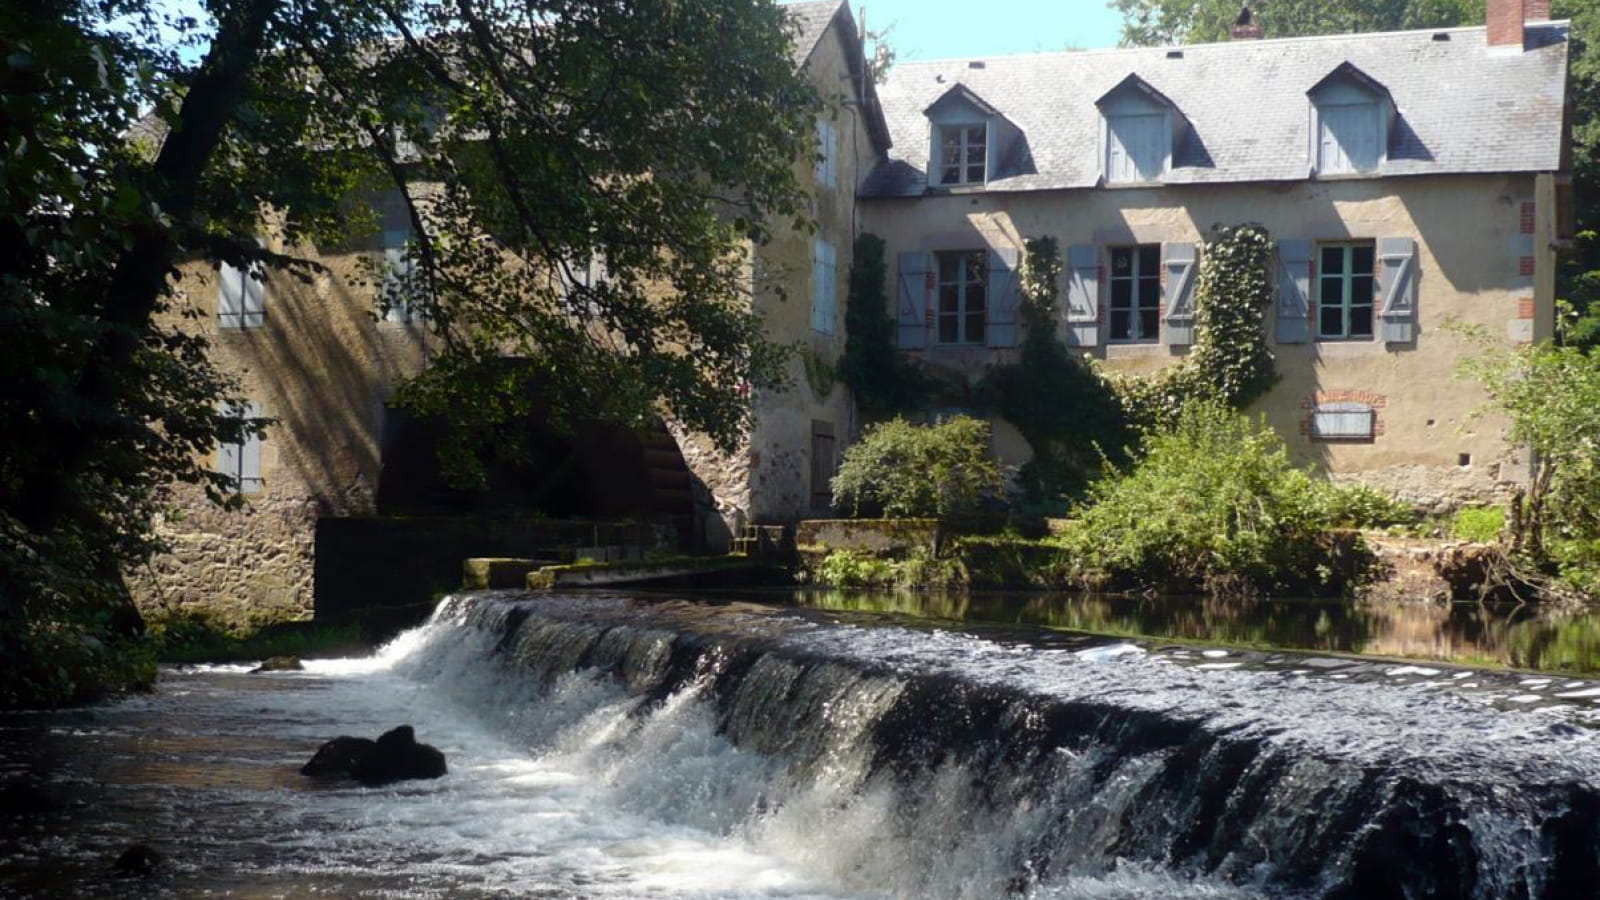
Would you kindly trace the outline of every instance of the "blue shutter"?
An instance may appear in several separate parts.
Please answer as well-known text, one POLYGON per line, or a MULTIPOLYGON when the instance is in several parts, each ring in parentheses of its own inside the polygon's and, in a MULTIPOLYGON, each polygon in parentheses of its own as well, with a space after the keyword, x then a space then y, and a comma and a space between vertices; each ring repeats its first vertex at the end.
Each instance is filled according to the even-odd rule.
MULTIPOLYGON (((238 471, 241 491, 248 492, 259 491, 262 486, 261 460, 262 440, 258 434, 251 432, 245 436, 242 444, 238 447, 239 465, 238 471)), ((243 417, 248 420, 262 418, 262 409, 260 405, 252 402, 244 405, 241 411, 243 417)))
POLYGON ((1072 346, 1095 346, 1099 344, 1099 299, 1100 251, 1097 245, 1073 245, 1068 247, 1067 261, 1068 265, 1067 306, 1068 330, 1068 343, 1072 346))
POLYGON ((1018 341, 1019 299, 1017 272, 1019 253, 1015 248, 1007 247, 989 251, 986 305, 986 333, 988 346, 995 348, 1007 348, 1016 346, 1018 341))
POLYGON ((931 254, 925 251, 908 251, 898 254, 897 329, 897 345, 903 349, 924 349, 927 344, 927 324, 926 320, 933 272, 931 254))
POLYGON ((1277 342, 1286 344, 1307 342, 1310 336, 1309 321, 1312 276, 1311 271, 1314 247, 1313 242, 1306 240, 1284 240, 1278 242, 1278 297, 1276 310, 1277 326, 1277 342))
POLYGON ((1166 311, 1164 342, 1176 346, 1185 346, 1193 343, 1194 320, 1193 307, 1193 291, 1196 274, 1196 248, 1194 243, 1168 243, 1163 246, 1164 264, 1167 271, 1166 283, 1164 287, 1166 311))
POLYGON ((1382 301, 1380 313, 1382 339, 1386 342, 1406 343, 1414 339, 1417 280, 1416 242, 1408 237, 1382 238, 1380 242, 1382 301))

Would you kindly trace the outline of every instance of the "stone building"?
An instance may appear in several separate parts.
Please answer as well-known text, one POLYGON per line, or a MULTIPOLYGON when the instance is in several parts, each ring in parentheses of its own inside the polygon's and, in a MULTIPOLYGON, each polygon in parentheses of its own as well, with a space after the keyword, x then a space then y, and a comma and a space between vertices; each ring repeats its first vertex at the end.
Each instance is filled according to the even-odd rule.
MULTIPOLYGON (((1260 223, 1275 239, 1278 292, 1268 323, 1280 383, 1254 407, 1287 438, 1293 455, 1339 478, 1357 478, 1439 506, 1491 495, 1524 476, 1525 466, 1494 416, 1473 416, 1486 398, 1451 372, 1476 346, 1455 325, 1481 329, 1506 346, 1547 338, 1553 333, 1555 260, 1568 220, 1566 89, 1570 26, 1548 20, 1549 2, 1488 0, 1488 27, 1261 40, 1259 29, 1241 29, 1232 42, 1184 47, 1052 53, 900 64, 879 89, 894 148, 862 186, 860 226, 887 240, 902 350, 932 366, 976 377, 990 364, 1012 358, 1018 339, 1015 267, 1025 238, 1053 236, 1063 252, 1058 330, 1067 343, 1118 371, 1151 372, 1182 357, 1193 338, 1191 288, 1203 243, 1214 224, 1260 223)), ((1029 452, 1014 440, 997 449, 1021 462, 1029 452)))
MULTIPOLYGON (((1052 53, 897 64, 881 86, 870 79, 858 29, 844 0, 787 4, 797 35, 795 64, 831 102, 816 126, 820 159, 796 159, 797 174, 815 187, 815 233, 788 232, 751 251, 750 292, 775 341, 797 346, 787 389, 755 392, 756 425, 742 448, 725 455, 680 428, 637 451, 646 459, 671 455, 679 469, 652 469, 640 490, 619 483, 613 493, 664 493, 693 504, 693 543, 719 550, 747 524, 786 524, 826 509, 828 478, 860 423, 850 393, 830 375, 845 343, 846 290, 854 237, 868 231, 887 241, 901 350, 932 368, 975 380, 992 364, 1013 359, 1019 339, 1015 270, 1025 238, 1053 236, 1062 250, 1060 336, 1116 371, 1150 372, 1181 358, 1192 339, 1190 289, 1212 225, 1258 222, 1275 238, 1278 296, 1268 322, 1281 382, 1257 405, 1302 462, 1444 505, 1496 493, 1524 471, 1495 417, 1473 417, 1483 394, 1451 372, 1475 347, 1452 323, 1479 327, 1509 346, 1553 333, 1555 260, 1568 220, 1566 78, 1570 29, 1537 0, 1488 0, 1488 27, 1270 40, 1247 28, 1232 42, 1188 47, 1052 53)), ((408 425, 385 407, 399 383, 424 367, 435 337, 401 308, 377 320, 369 266, 404 247, 404 228, 388 227, 360 246, 318 249, 328 271, 309 283, 274 275, 257 282, 235 271, 188 267, 181 287, 221 366, 241 379, 253 413, 279 420, 264 441, 217 449, 215 464, 238 475, 251 502, 246 512, 225 513, 186 493, 163 528, 176 549, 133 577, 141 602, 233 608, 240 618, 274 618, 311 611, 318 522, 379 512, 384 470, 402 463, 408 425)), ((1016 463, 1031 452, 1015 430, 996 419, 995 452, 1016 463)), ((602 434, 588 448, 622 444, 602 434)))

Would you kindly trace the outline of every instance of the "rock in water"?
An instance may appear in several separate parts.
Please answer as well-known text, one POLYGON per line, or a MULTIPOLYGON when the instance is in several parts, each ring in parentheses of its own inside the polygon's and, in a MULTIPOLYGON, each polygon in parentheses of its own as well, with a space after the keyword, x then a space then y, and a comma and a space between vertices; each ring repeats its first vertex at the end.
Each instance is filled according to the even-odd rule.
POLYGON ((357 761, 350 774, 363 785, 374 786, 407 779, 428 779, 440 777, 448 773, 443 753, 433 746, 416 743, 413 728, 409 725, 402 725, 380 735, 372 751, 357 761))
POLYGON ((302 775, 318 777, 325 776, 352 776, 357 765, 371 753, 377 745, 372 739, 345 736, 338 736, 322 745, 314 755, 300 770, 302 775))
POLYGON ((291 656, 280 656, 266 659, 255 668, 251 670, 251 674, 264 672, 285 671, 301 671, 305 668, 299 658, 291 656))
POLYGON ((163 861, 162 854, 145 844, 134 844, 122 852, 113 864, 114 869, 119 873, 126 876, 146 877, 152 875, 163 861))

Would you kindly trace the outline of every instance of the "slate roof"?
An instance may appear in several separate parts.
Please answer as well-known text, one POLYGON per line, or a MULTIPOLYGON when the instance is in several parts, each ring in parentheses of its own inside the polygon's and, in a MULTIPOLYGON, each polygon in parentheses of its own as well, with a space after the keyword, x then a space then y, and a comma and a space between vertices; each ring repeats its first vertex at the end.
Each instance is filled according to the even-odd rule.
POLYGON ((844 4, 846 0, 816 0, 812 2, 787 3, 782 6, 785 15, 795 29, 794 63, 797 68, 803 66, 815 48, 833 18, 844 4))
POLYGON ((1388 88, 1398 111, 1382 176, 1457 173, 1556 171, 1561 168, 1569 24, 1529 23, 1525 51, 1488 50, 1483 27, 1231 42, 1203 45, 985 57, 977 68, 967 59, 896 64, 878 92, 895 147, 862 188, 866 196, 916 196, 925 193, 929 127, 922 110, 958 83, 965 85, 1023 130, 1022 142, 1010 148, 988 190, 1015 191, 1094 187, 1099 176, 1099 112, 1094 101, 1133 73, 1172 100, 1193 126, 1161 182, 1185 184, 1302 180, 1309 176, 1308 90, 1346 62, 1388 88))

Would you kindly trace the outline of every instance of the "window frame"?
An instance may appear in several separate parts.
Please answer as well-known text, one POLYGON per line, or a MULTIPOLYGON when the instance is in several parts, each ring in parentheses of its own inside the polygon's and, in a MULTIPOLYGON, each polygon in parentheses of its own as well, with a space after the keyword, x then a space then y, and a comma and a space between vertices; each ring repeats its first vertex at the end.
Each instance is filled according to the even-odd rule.
POLYGON ((1320 342, 1358 342, 1375 340, 1377 333, 1377 314, 1380 307, 1377 291, 1377 241, 1370 239, 1351 239, 1353 240, 1319 242, 1315 248, 1315 274, 1313 292, 1316 340, 1320 342), (1340 294, 1341 328, 1340 333, 1327 333, 1324 329, 1324 282, 1335 277, 1341 282, 1340 294), (1343 251, 1342 270, 1330 276, 1324 269, 1325 251, 1337 248, 1343 251), (1364 333, 1353 333, 1351 323, 1352 311, 1364 305, 1368 312, 1368 330, 1364 333), (1365 277, 1370 285, 1366 304, 1353 303, 1353 285, 1359 277, 1365 277), (1370 259, 1367 271, 1363 273, 1354 271, 1355 253, 1359 249, 1367 249, 1370 259))
POLYGON ((938 251, 934 253, 934 324, 933 345, 945 347, 981 347, 987 344, 988 291, 989 273, 987 249, 967 249, 962 250, 938 251), (956 309, 946 312, 944 302, 946 287, 956 290, 956 309), (944 340, 946 319, 954 320, 956 339, 944 340), (956 277, 952 280, 946 278, 945 262, 953 259, 956 263, 956 277), (972 270, 974 261, 978 262, 978 274, 974 277, 972 270), (974 318, 978 324, 976 336, 971 333, 974 318))
POLYGON ((264 327, 266 318, 265 297, 265 273, 257 266, 237 267, 225 261, 218 263, 217 320, 218 328, 226 330, 250 330, 264 327), (229 308, 230 283, 237 283, 237 301, 229 308))
POLYGON ((936 168, 939 177, 935 184, 943 186, 983 185, 987 182, 990 161, 989 130, 988 123, 981 121, 937 124, 935 147, 939 158, 930 161, 930 168, 936 168), (957 160, 954 164, 958 177, 954 181, 946 180, 945 173, 953 165, 945 160, 946 137, 953 132, 960 135, 956 144, 957 160), (982 151, 980 160, 974 163, 972 156, 974 145, 982 151), (980 170, 980 178, 971 179, 971 171, 976 165, 980 170), (981 137, 975 145, 969 139, 974 131, 981 137))
POLYGON ((1161 243, 1111 246, 1107 248, 1109 263, 1106 280, 1107 342, 1113 344, 1146 344, 1159 343, 1161 339, 1162 299, 1161 285, 1162 274, 1161 243), (1120 277, 1115 269, 1118 253, 1129 253, 1130 274, 1120 277), (1116 327, 1118 311, 1128 312, 1128 337, 1118 337, 1116 327), (1147 310, 1141 302, 1141 288, 1154 283, 1154 304, 1147 310), (1128 305, 1125 310, 1119 310, 1117 298, 1118 284, 1129 284, 1128 305), (1153 271, 1145 273, 1140 259, 1148 254, 1153 254, 1153 271), (1152 332, 1146 335, 1142 318, 1146 314, 1151 316, 1152 332))

